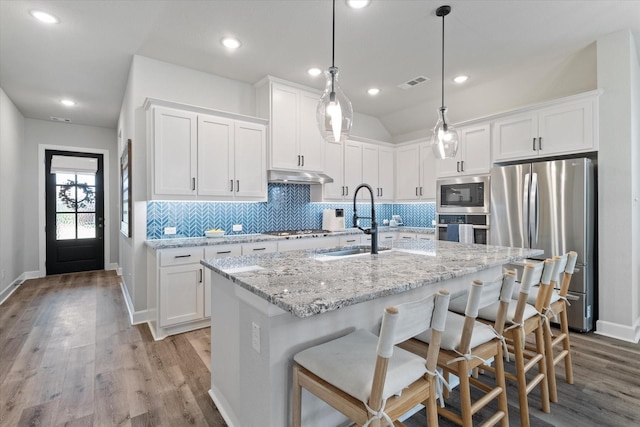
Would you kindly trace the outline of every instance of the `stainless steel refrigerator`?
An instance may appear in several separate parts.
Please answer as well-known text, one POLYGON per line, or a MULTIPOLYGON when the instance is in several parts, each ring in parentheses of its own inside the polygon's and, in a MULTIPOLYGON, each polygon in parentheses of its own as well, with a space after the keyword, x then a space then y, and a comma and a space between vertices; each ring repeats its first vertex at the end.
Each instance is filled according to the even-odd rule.
POLYGON ((570 304, 568 308, 569 327, 581 331, 593 330, 594 323, 594 292, 596 281, 594 258, 596 225, 595 196, 595 167, 588 157, 496 167, 491 170, 491 211, 490 244, 495 245, 544 249, 544 253, 539 259, 560 255, 572 250, 577 251, 578 259, 567 298, 570 304))

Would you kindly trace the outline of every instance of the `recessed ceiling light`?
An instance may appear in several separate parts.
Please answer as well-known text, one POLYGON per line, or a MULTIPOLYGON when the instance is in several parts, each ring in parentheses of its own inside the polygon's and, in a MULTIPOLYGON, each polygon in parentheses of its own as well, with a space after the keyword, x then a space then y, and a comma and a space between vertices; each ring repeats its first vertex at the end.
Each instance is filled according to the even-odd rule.
POLYGON ((367 91, 369 95, 374 96, 379 94, 380 90, 381 89, 375 88, 371 88, 367 91))
POLYGON ((469 77, 465 75, 461 75, 454 77, 453 81, 458 84, 461 84, 467 81, 469 77))
POLYGON ((346 0, 346 4, 350 7, 354 9, 360 9, 365 7, 369 5, 370 4, 370 0, 346 0))
POLYGON ((48 13, 38 10, 31 10, 30 13, 32 16, 42 22, 50 24, 56 24, 60 22, 58 18, 48 13))
POLYGON ((76 102, 72 100, 68 99, 62 99, 60 102, 64 105, 70 107, 76 105, 76 102))
POLYGON ((221 41, 221 42, 226 48, 231 49, 236 49, 241 46, 239 45, 241 44, 239 40, 235 38, 231 37, 224 37, 221 41))
POLYGON ((318 68, 311 68, 307 71, 308 73, 308 74, 314 77, 319 76, 322 72, 322 70, 318 68))

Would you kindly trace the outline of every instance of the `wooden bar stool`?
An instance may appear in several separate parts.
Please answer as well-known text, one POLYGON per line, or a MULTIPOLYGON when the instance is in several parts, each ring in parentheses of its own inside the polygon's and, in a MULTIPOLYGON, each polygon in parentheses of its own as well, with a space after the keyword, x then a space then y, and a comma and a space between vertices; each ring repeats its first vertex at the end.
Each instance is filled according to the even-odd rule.
MULTIPOLYGON (((462 426, 473 426, 472 416, 494 399, 498 399, 498 410, 483 425, 494 425, 498 423, 505 427, 509 425, 507 400, 503 360, 503 342, 500 335, 503 328, 515 278, 514 272, 508 272, 494 282, 473 281, 471 287, 464 317, 450 311, 447 315, 446 328, 442 336, 438 361, 438 367, 444 371, 446 379, 451 373, 460 379, 460 414, 441 405, 438 409, 438 413, 448 419, 462 426), (489 386, 469 376, 469 372, 475 368, 483 365, 492 357, 495 361, 495 387, 489 386), (499 301, 500 308, 495 328, 475 320, 479 308, 499 301), (471 385, 486 393, 479 399, 472 403, 471 398, 471 385)), ((425 354, 436 343, 433 336, 427 332, 399 345, 418 354, 425 354)))
POLYGON ((577 259, 577 252, 571 251, 564 255, 555 257, 556 263, 552 277, 550 289, 545 296, 545 313, 549 321, 554 318, 558 319, 560 326, 560 333, 554 337, 548 321, 545 327, 545 346, 550 398, 551 402, 558 402, 555 367, 560 361, 564 360, 565 368, 565 379, 568 384, 573 384, 573 375, 567 312, 567 301, 566 297, 577 259), (555 348, 562 343, 562 350, 555 354, 555 348), (562 280, 560 285, 560 277, 562 273, 562 280))
MULTIPOLYGON (((544 300, 544 291, 549 287, 554 265, 554 260, 547 259, 542 266, 525 265, 517 300, 510 299, 507 315, 507 325, 502 334, 507 341, 510 353, 513 353, 516 373, 504 372, 505 377, 518 385, 518 390, 521 426, 530 426, 528 396, 537 386, 540 390, 541 408, 543 412, 550 413, 550 406, 544 339, 544 316, 542 312, 544 300), (527 302, 533 282, 541 277, 541 290, 535 307, 527 302), (525 347, 526 337, 533 333, 535 345, 531 347, 525 347), (526 374, 537 366, 537 373, 528 379, 526 374), (542 267, 542 275, 537 275, 537 269, 542 267)), ((479 310, 478 319, 483 322, 491 324, 498 319, 499 307, 495 303, 479 310)), ((458 313, 466 303, 467 296, 463 295, 451 301, 450 310, 458 313)), ((485 367, 483 369, 493 372, 497 371, 497 367, 485 367)))
POLYGON ((437 363, 440 337, 444 327, 448 311, 449 295, 447 290, 441 290, 436 294, 418 301, 385 308, 379 337, 368 331, 361 329, 342 337, 299 352, 294 356, 293 377, 293 427, 301 427, 301 393, 304 388, 342 413, 358 425, 379 427, 381 418, 390 424, 420 403, 427 407, 428 426, 438 426, 436 397, 437 363), (434 344, 425 358, 396 347, 394 345, 429 329, 434 338, 434 344))

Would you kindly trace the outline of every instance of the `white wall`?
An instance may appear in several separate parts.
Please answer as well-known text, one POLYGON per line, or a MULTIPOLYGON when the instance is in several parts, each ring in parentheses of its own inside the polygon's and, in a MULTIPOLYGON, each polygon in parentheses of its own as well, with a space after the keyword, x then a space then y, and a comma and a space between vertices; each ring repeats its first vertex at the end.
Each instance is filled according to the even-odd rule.
MULTIPOLYGON (((457 123, 507 111, 528 105, 576 94, 596 89, 596 49, 594 43, 567 57, 557 57, 533 63, 516 64, 510 69, 496 69, 496 79, 476 83, 471 79, 468 84, 457 86, 447 81, 445 91, 445 103, 448 108, 448 117, 453 123, 457 123)), ((393 136, 393 141, 397 143, 423 138, 431 135, 431 131, 437 120, 437 111, 440 106, 440 97, 411 108, 391 113, 381 118, 381 122, 393 136), (406 123, 416 124, 424 121, 424 129, 406 131, 406 123)))
POLYGON ((69 124, 33 119, 25 119, 25 137, 22 149, 23 161, 20 168, 20 177, 24 192, 24 210, 23 214, 24 226, 23 232, 26 251, 24 257, 24 267, 26 271, 36 271, 40 269, 39 248, 40 234, 45 232, 39 229, 40 206, 44 206, 44 194, 39 193, 39 172, 44 166, 38 163, 40 145, 48 145, 64 147, 74 150, 79 147, 90 149, 99 149, 108 151, 109 171, 109 194, 105 194, 105 206, 109 202, 110 251, 107 255, 106 260, 108 264, 117 262, 118 254, 116 242, 119 227, 118 212, 119 195, 118 190, 119 162, 117 154, 116 133, 115 129, 69 124))
POLYGON ((640 339, 640 222, 640 147, 639 129, 640 123, 640 71, 637 53, 632 33, 625 31, 604 36, 597 41, 597 59, 598 87, 605 91, 600 99, 600 150, 598 156, 599 225, 599 318, 596 328, 598 333, 636 342, 640 339))
POLYGON ((23 203, 25 192, 21 184, 22 177, 21 170, 23 157, 22 148, 24 144, 24 118, 2 89, 0 88, 0 235, 0 301, 1 303, 12 289, 11 285, 24 277, 24 254, 25 244, 22 231, 24 227, 23 215, 25 207, 23 203))

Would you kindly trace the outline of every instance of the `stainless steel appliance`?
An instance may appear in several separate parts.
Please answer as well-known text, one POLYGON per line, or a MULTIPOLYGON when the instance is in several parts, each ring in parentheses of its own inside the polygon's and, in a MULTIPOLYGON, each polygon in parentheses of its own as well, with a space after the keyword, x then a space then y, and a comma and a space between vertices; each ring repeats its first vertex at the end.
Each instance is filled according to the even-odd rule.
POLYGON ((344 209, 323 209, 323 220, 322 225, 323 229, 331 231, 340 231, 345 229, 345 224, 344 209))
POLYGON ((473 227, 473 243, 480 244, 493 244, 489 241, 490 217, 488 214, 438 214, 437 233, 438 240, 447 240, 447 228, 449 224, 471 224, 473 227))
POLYGON ((264 234, 281 237, 285 237, 285 239, 297 239, 305 237, 321 237, 330 235, 330 230, 318 229, 300 229, 298 230, 285 230, 267 231, 261 234, 264 234))
POLYGON ((437 180, 436 209, 438 213, 452 213, 456 214, 477 213, 489 213, 490 205, 490 179, 489 175, 476 176, 449 178, 437 180))
POLYGON ((543 249, 544 253, 539 259, 555 256, 573 250, 578 253, 578 259, 567 298, 569 302, 568 313, 570 328, 586 332, 594 328, 594 293, 596 279, 594 258, 595 246, 595 167, 589 158, 571 159, 497 167, 491 170, 491 210, 492 222, 490 232, 491 245, 497 245, 543 249))

